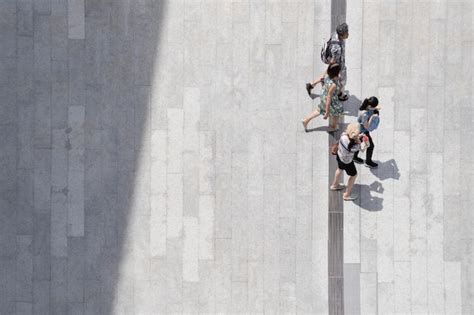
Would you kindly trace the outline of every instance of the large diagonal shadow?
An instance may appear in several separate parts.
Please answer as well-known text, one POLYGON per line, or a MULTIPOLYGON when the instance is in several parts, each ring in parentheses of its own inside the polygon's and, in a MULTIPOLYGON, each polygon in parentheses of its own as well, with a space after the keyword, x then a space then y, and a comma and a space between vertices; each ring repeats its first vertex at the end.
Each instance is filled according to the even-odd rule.
POLYGON ((112 1, 86 1, 86 32, 85 49, 87 58, 95 57, 84 62, 92 63, 85 83, 88 96, 86 103, 85 141, 86 145, 85 163, 86 167, 85 182, 85 240, 84 249, 85 277, 84 286, 86 306, 85 312, 91 314, 110 314, 118 312, 126 312, 127 308, 134 305, 134 277, 124 273, 121 267, 130 260, 139 268, 141 262, 132 260, 137 251, 131 239, 139 236, 128 236, 133 211, 139 211, 141 216, 145 218, 150 212, 150 204, 139 196, 147 194, 140 182, 146 177, 138 172, 140 161, 145 156, 148 149, 142 145, 150 134, 151 94, 153 90, 153 79, 158 71, 158 47, 161 34, 161 26, 166 8, 166 1, 156 1, 114 0, 112 1))

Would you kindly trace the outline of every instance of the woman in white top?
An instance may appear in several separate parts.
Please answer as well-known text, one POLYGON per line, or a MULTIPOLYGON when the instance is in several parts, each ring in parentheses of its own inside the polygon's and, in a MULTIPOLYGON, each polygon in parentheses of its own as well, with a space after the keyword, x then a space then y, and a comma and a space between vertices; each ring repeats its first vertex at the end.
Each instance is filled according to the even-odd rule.
POLYGON ((333 183, 330 187, 331 190, 342 190, 345 186, 339 182, 343 171, 344 170, 349 177, 346 190, 343 195, 344 200, 348 201, 357 199, 357 196, 351 195, 352 189, 357 176, 357 171, 353 159, 356 152, 365 150, 368 146, 368 137, 360 133, 360 123, 355 122, 348 125, 346 131, 342 133, 338 145, 338 150, 336 156, 338 167, 336 170, 333 183))

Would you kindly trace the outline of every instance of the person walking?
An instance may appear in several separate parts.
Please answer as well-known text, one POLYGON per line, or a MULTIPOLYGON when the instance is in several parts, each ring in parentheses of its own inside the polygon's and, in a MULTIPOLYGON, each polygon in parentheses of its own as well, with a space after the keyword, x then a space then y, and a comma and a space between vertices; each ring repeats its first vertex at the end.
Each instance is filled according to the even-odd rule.
POLYGON ((339 87, 337 83, 341 68, 337 62, 328 66, 327 72, 323 75, 323 87, 319 105, 318 108, 301 121, 306 132, 308 132, 307 126, 312 119, 322 114, 324 119, 330 119, 328 132, 333 132, 339 129, 338 125, 339 117, 343 115, 344 110, 342 104, 336 95, 339 91, 339 87))
MULTIPOLYGON (((379 102, 376 96, 372 96, 365 99, 359 109, 361 112, 358 119, 360 126, 361 133, 365 134, 368 137, 370 145, 367 149, 366 153, 365 166, 371 168, 375 168, 379 165, 372 160, 374 148, 375 147, 370 133, 378 127, 380 121, 379 114, 380 107, 378 106, 379 102)), ((361 164, 365 161, 359 157, 357 151, 354 156, 354 162, 361 164)))
POLYGON ((346 201, 356 200, 359 197, 351 194, 357 175, 357 170, 353 160, 354 154, 358 151, 364 151, 369 145, 367 136, 360 133, 360 123, 355 122, 348 125, 346 131, 342 133, 338 143, 336 158, 338 166, 336 170, 333 182, 329 189, 334 191, 346 188, 342 198, 346 201), (347 187, 340 183, 340 179, 344 170, 349 177, 347 187))
MULTIPOLYGON (((345 62, 345 41, 349 36, 349 26, 345 23, 341 23, 343 24, 338 25, 335 32, 331 34, 329 41, 324 46, 321 53, 321 58, 323 62, 327 64, 331 64, 338 63, 341 68, 339 79, 339 91, 337 95, 340 101, 345 101, 348 99, 348 95, 345 92, 345 88, 347 81, 347 70, 345 62)), ((320 82, 320 78, 316 80, 308 83, 306 83, 306 90, 311 97, 311 90, 320 82)))

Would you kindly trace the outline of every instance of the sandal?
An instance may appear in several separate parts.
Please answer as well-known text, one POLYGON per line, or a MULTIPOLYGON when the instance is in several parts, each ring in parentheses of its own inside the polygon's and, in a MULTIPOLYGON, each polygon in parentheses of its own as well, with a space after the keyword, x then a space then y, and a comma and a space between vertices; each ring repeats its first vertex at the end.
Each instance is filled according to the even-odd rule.
POLYGON ((351 195, 347 197, 343 196, 343 199, 346 201, 352 201, 357 199, 359 197, 356 195, 351 195))
POLYGON ((307 125, 307 123, 306 125, 303 119, 301 122, 304 128, 305 132, 308 132, 307 125))
POLYGON ((338 185, 334 187, 332 184, 329 188, 331 189, 329 190, 336 191, 341 190, 345 188, 345 185, 341 183, 338 183, 340 184, 336 184, 338 185))
POLYGON ((339 96, 338 94, 338 99, 341 101, 347 101, 349 97, 348 96, 347 94, 340 94, 339 96))

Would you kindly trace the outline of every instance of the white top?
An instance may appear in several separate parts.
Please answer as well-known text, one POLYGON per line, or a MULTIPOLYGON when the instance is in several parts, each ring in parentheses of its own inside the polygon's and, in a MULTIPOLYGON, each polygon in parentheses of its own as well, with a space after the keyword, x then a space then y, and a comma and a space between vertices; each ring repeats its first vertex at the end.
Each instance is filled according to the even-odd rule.
POLYGON ((350 140, 348 136, 345 132, 341 134, 341 136, 339 142, 338 150, 337 154, 339 158, 342 162, 346 164, 350 164, 353 160, 354 154, 358 151, 365 151, 365 150, 368 146, 365 142, 359 143, 354 144, 350 150, 348 149, 350 141, 350 140))

